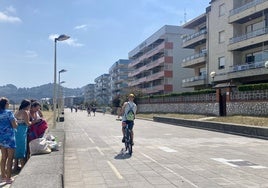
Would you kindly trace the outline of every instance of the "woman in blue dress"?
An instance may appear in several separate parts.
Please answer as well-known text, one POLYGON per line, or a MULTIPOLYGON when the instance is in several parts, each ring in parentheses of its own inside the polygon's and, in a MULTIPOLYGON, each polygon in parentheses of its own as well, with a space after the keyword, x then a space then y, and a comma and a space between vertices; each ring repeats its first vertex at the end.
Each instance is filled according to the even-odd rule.
POLYGON ((1 182, 5 182, 9 184, 13 181, 11 178, 12 164, 14 153, 16 147, 15 136, 15 128, 17 127, 17 123, 13 113, 12 111, 8 110, 9 102, 7 98, 2 97, 1 99, 0 97, 0 144, 2 157, 1 158, 1 182))
POLYGON ((23 168, 27 160, 27 136, 28 126, 32 125, 31 124, 30 119, 30 110, 31 104, 30 100, 24 99, 21 103, 19 107, 19 109, 15 114, 18 124, 17 130, 15 134, 16 142, 15 158, 15 162, 14 167, 18 169, 18 163, 20 159, 21 168, 23 168))

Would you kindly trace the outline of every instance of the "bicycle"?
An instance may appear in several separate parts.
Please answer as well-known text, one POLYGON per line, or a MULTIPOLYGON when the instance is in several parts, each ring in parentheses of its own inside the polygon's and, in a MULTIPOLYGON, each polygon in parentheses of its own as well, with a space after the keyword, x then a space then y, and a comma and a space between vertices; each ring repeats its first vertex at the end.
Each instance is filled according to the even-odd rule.
POLYGON ((128 126, 130 125, 127 124, 124 128, 125 134, 124 138, 125 142, 124 141, 125 145, 125 149, 126 153, 128 150, 129 155, 132 155, 132 144, 133 146, 132 141, 132 137, 131 133, 132 129, 131 131, 128 126))

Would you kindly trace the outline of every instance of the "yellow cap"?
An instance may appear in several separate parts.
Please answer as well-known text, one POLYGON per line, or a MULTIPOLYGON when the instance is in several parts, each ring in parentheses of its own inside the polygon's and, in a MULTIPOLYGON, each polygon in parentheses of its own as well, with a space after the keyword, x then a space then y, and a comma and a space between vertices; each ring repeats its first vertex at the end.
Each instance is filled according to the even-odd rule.
POLYGON ((129 93, 129 97, 133 97, 134 99, 135 95, 131 93, 130 95, 129 93))

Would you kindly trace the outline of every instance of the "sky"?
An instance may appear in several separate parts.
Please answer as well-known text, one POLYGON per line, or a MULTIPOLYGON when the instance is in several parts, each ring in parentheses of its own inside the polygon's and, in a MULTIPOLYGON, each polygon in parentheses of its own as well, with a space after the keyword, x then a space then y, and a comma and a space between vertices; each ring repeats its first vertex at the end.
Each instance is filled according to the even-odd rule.
POLYGON ((65 41, 58 41, 56 45, 57 47, 57 82, 58 80, 58 71, 64 69, 68 71, 60 74, 60 79, 65 82, 63 86, 69 88, 80 88, 86 85, 94 82, 95 78, 103 74, 109 73, 109 69, 114 63, 120 59, 128 59, 128 53, 165 25, 182 25, 186 22, 204 13, 209 4, 210 0, 29 0, 25 1, 19 0, 0 0, 0 87, 11 83, 19 88, 28 88, 50 83, 54 83, 54 39, 63 33, 71 37, 65 41))

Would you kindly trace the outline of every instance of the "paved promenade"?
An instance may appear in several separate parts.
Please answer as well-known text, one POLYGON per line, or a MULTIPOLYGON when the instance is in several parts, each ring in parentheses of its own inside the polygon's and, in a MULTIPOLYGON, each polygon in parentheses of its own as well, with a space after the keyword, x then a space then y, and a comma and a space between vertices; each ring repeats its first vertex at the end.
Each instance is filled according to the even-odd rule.
POLYGON ((123 145, 121 142, 122 137, 121 130, 121 122, 116 120, 116 116, 98 113, 94 116, 88 117, 86 112, 79 111, 76 113, 65 110, 65 122, 57 124, 64 128, 66 136, 65 141, 64 172, 64 184, 65 188, 88 188, 113 187, 138 188, 163 187, 170 188, 174 187, 187 188, 268 188, 268 141, 259 139, 227 134, 205 130, 177 126, 156 122, 137 119, 135 125, 135 135, 133 153, 131 157, 122 151, 123 145))

